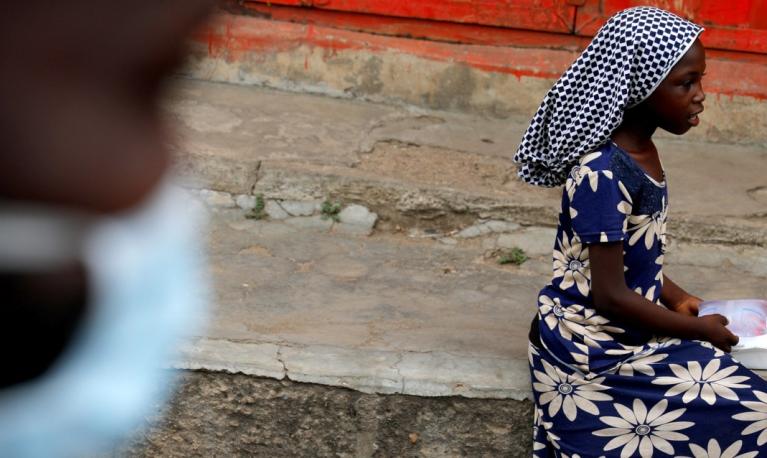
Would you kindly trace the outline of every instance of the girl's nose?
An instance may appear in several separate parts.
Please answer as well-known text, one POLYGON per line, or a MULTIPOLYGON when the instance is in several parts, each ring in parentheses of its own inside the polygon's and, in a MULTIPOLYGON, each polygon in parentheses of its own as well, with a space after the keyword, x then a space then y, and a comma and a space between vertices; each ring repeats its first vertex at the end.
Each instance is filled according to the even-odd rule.
POLYGON ((701 82, 698 86, 698 90, 692 100, 696 103, 701 103, 706 100, 706 95, 703 89, 703 86, 701 82))

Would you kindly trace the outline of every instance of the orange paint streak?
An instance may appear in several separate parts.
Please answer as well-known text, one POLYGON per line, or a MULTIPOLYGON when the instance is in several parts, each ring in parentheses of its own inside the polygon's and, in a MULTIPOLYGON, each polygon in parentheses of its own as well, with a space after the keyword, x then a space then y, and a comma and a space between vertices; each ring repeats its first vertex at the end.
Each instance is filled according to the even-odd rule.
MULTIPOLYGON (((300 24, 228 14, 222 14, 212 23, 198 33, 195 38, 198 43, 206 45, 210 56, 232 62, 279 52, 288 52, 303 46, 324 50, 326 58, 331 58, 339 53, 360 51, 373 54, 400 53, 434 61, 462 64, 484 71, 513 75, 518 78, 529 77, 552 79, 558 78, 577 56, 579 51, 562 49, 544 49, 524 47, 457 44, 369 34, 320 26, 300 24)), ((715 94, 745 96, 767 100, 767 75, 763 70, 767 64, 767 56, 724 51, 709 51, 708 73, 705 82, 708 91, 715 94)))

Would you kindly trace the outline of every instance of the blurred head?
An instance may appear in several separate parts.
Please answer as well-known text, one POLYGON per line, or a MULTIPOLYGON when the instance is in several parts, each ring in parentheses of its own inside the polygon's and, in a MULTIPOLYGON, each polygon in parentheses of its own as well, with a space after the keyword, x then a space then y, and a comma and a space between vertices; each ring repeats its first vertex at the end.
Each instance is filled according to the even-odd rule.
POLYGON ((168 76, 184 57, 185 37, 207 16, 212 0, 137 0, 129 2, 108 2, 93 0, 73 0, 65 2, 5 2, 0 17, 0 180, 0 197, 60 204, 97 212, 117 211, 137 204, 160 180, 168 167, 167 132, 159 117, 159 97, 168 76))
POLYGON ((157 371, 169 354, 170 343, 188 324, 200 299, 183 292, 196 279, 196 240, 179 208, 179 199, 165 182, 169 161, 167 128, 160 122, 159 99, 167 77, 184 56, 185 38, 206 17, 213 0, 137 0, 129 2, 74 0, 63 2, 5 2, 0 19, 0 266, 0 356, 6 363, 0 377, 0 450, 10 456, 82 456, 130 431, 162 385, 157 371))
MULTIPOLYGON (((186 36, 207 16, 212 0, 138 0, 126 3, 91 0, 74 0, 66 2, 7 2, 0 17, 0 200, 18 205, 48 206, 96 216, 124 211, 142 203, 162 179, 168 169, 167 129, 159 120, 159 96, 169 74, 183 59, 186 36)), ((15 364, 7 365, 0 379, 0 388, 40 375, 64 347, 87 306, 88 284, 82 258, 66 260, 19 271, 0 258, 0 299, 5 306, 0 313, 0 343, 32 341, 28 355, 4 354, 8 347, 0 344, 0 357, 15 364)), ((38 241, 38 249, 50 245, 38 241)))

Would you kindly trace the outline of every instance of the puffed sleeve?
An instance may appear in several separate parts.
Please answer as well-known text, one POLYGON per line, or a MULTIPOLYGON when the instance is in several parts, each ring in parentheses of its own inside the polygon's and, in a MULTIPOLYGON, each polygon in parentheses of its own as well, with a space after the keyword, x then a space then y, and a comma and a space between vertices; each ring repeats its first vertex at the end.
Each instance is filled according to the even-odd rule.
POLYGON ((632 210, 632 198, 622 182, 614 176, 610 170, 590 171, 576 178, 569 178, 568 183, 569 208, 573 231, 583 243, 588 244, 620 241, 626 239, 628 219, 632 210))

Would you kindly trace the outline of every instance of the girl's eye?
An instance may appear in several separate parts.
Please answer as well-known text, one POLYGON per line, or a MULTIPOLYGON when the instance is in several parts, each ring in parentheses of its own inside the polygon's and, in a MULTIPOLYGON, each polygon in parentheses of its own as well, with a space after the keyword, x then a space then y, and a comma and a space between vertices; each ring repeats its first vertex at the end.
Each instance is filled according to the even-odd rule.
POLYGON ((701 81, 706 74, 707 73, 701 73, 699 77, 686 80, 682 83, 682 86, 688 89, 692 87, 695 83, 701 81))
POLYGON ((702 80, 705 75, 706 77, 706 73, 701 73, 700 76, 693 77, 689 79, 683 81, 681 85, 687 89, 690 89, 696 83, 702 80))

